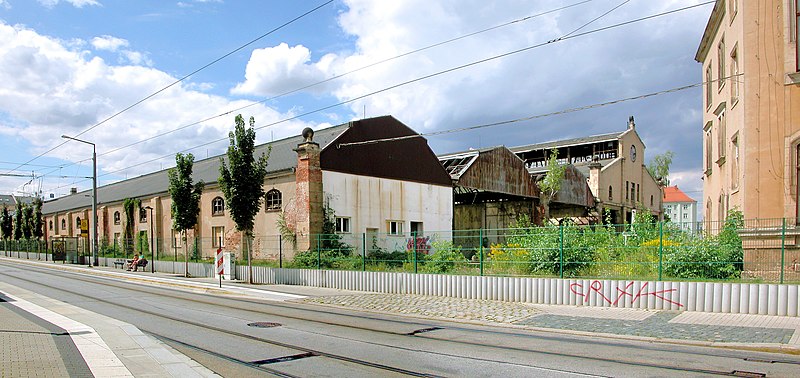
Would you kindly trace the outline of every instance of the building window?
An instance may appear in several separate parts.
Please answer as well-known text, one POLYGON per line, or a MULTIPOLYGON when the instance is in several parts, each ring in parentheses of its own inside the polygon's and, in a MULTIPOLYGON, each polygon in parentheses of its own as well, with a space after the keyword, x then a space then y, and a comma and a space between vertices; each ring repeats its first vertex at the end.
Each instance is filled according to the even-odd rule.
POLYGON ((49 230, 52 231, 53 229, 53 222, 51 219, 49 222, 49 230))
POLYGON ((215 197, 212 201, 212 215, 216 216, 220 215, 224 215, 225 207, 224 200, 220 197, 215 197))
POLYGON ((117 211, 113 213, 113 222, 115 225, 119 225, 120 223, 120 212, 117 211))
POLYGON ((728 0, 729 8, 729 13, 730 21, 732 22, 736 15, 738 11, 738 0, 728 0))
POLYGON ((738 133, 733 136, 731 146, 732 144, 732 155, 731 178, 731 185, 732 189, 738 188, 739 176, 739 148, 738 133))
POLYGON ((735 46, 730 54, 731 58, 730 68, 731 94, 731 103, 732 105, 738 101, 739 93, 739 75, 738 52, 738 48, 739 47, 735 46))
POLYGON ((613 190, 612 186, 609 186, 608 189, 608 197, 609 201, 612 201, 613 199, 613 190))
POLYGON ((281 192, 275 189, 270 189, 266 194, 265 204, 266 206, 266 211, 273 211, 280 210, 282 205, 282 196, 281 192))
POLYGON ((706 104, 707 110, 711 108, 712 102, 712 81, 713 83, 712 74, 711 64, 709 61, 709 65, 706 69, 705 77, 706 85, 706 104))
POLYGON ((690 205, 685 204, 684 203, 683 208, 684 211, 688 210, 689 206, 690 205))
POLYGON ((688 218, 688 213, 683 213, 682 217, 683 217, 684 220, 687 220, 688 218))
POLYGON ((640 196, 641 196, 640 184, 636 184, 636 200, 637 202, 641 202, 640 196))
POLYGON ((712 169, 712 143, 711 126, 711 122, 706 124, 705 137, 705 171, 706 169, 705 175, 710 176, 712 169))
POLYGON ((650 205, 651 207, 654 206, 654 197, 652 194, 650 197, 650 205))
POLYGON ((82 218, 78 217, 76 219, 76 229, 79 230, 80 230, 81 224, 81 219, 82 218))
POLYGON ((725 73, 725 43, 723 37, 718 44, 718 88, 723 88, 725 81, 724 77, 725 73))
POLYGON ((224 242, 224 236, 225 232, 224 230, 224 226, 216 226, 212 228, 212 247, 215 248, 225 247, 224 242))
POLYGON ((67 220, 63 219, 61 221, 61 230, 66 230, 66 221, 67 220))
POLYGON ((147 221, 147 212, 145 208, 141 207, 140 206, 139 213, 139 217, 140 223, 146 223, 147 221))
POLYGON ((718 164, 720 165, 724 164, 724 159, 726 156, 726 121, 725 112, 724 110, 719 113, 718 118, 718 164))
POLYGON ((625 199, 626 201, 630 199, 629 197, 629 193, 630 187, 629 181, 626 181, 625 192, 625 199))
POLYGON ((336 233, 351 233, 351 219, 348 217, 336 217, 335 221, 336 223, 336 233))
POLYGON ((388 221, 387 224, 387 230, 389 235, 402 235, 403 233, 403 222, 401 221, 388 221))
POLYGON ((718 204, 718 222, 720 222, 719 226, 717 227, 721 227, 721 222, 724 222, 726 215, 725 203, 724 199, 725 199, 724 193, 723 193, 719 195, 718 204))

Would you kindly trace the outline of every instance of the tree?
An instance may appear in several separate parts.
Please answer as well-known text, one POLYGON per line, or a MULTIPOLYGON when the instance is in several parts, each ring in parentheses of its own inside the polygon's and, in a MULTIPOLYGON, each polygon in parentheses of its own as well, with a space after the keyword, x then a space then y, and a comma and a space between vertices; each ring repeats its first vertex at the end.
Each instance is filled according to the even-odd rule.
POLYGON ((176 156, 176 167, 168 170, 169 184, 169 192, 172 200, 171 207, 171 214, 173 222, 173 229, 179 232, 184 242, 185 250, 185 276, 188 276, 188 242, 186 238, 186 234, 187 230, 194 228, 197 223, 198 217, 200 210, 200 200, 204 186, 204 182, 193 183, 192 176, 194 157, 191 153, 184 155, 179 152, 176 156))
POLYGON ((548 159, 547 168, 547 172, 544 178, 539 183, 539 187, 542 195, 541 199, 544 210, 544 222, 549 222, 550 214, 550 204, 556 193, 560 190, 566 169, 566 165, 559 164, 557 160, 558 150, 553 148, 548 159))
POLYGON ((134 247, 134 241, 135 215, 141 206, 141 199, 126 198, 123 202, 123 209, 125 216, 125 223, 123 231, 123 243, 126 256, 133 253, 134 247))
POLYGON ((661 180, 663 186, 669 186, 669 178, 668 180, 669 171, 674 155, 673 151, 667 151, 663 154, 654 156, 647 167, 647 169, 651 176, 657 180, 661 180))
POLYGON ((8 210, 7 206, 4 205, 2 212, 0 215, 0 235, 4 241, 4 242, 11 238, 13 234, 13 223, 12 218, 8 210))
POLYGON ((34 214, 32 206, 28 205, 23 205, 22 216, 22 230, 23 238, 27 240, 31 239, 33 232, 34 214))
POLYGON ((252 282, 251 247, 255 215, 260 211, 261 203, 265 196, 263 185, 267 170, 268 160, 271 147, 266 154, 262 154, 256 161, 254 156, 255 148, 254 116, 249 118, 249 128, 245 128, 245 122, 240 113, 235 119, 235 130, 229 133, 230 144, 226 153, 230 169, 224 159, 220 157, 220 176, 218 181, 230 211, 231 217, 236 225, 236 230, 243 233, 247 255, 248 265, 251 270, 249 276, 252 282))
POLYGON ((35 239, 40 240, 44 235, 44 227, 42 211, 42 202, 41 198, 34 198, 33 205, 34 216, 33 218, 31 227, 32 231, 32 235, 35 239))
POLYGON ((18 240, 22 239, 23 235, 22 229, 23 225, 23 218, 22 203, 17 201, 14 217, 14 226, 13 239, 18 240))

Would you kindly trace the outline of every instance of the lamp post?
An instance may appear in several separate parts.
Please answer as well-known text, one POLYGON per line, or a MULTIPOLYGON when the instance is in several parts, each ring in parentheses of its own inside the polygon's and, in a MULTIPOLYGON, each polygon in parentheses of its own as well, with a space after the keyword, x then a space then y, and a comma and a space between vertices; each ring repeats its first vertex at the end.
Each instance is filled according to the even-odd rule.
POLYGON ((93 254, 93 266, 98 266, 99 264, 98 254, 97 215, 97 170, 96 147, 95 143, 90 142, 65 135, 61 135, 62 138, 72 140, 91 145, 93 148, 93 152, 92 159, 93 163, 92 186, 92 219, 93 229, 92 236, 93 240, 92 244, 93 254))
POLYGON ((153 225, 154 221, 153 216, 153 208, 150 206, 146 206, 145 209, 149 210, 150 214, 149 220, 150 226, 150 237, 151 241, 150 245, 151 255, 151 264, 150 262, 151 269, 151 273, 154 273, 154 266, 155 262, 154 253, 154 240, 153 225))

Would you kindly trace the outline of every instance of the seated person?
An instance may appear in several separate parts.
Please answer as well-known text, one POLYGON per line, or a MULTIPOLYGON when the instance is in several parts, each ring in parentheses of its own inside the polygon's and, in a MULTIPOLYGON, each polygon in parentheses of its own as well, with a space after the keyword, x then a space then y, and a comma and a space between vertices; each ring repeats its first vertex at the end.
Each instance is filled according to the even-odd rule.
POLYGON ((144 272, 144 268, 147 263, 147 259, 143 257, 140 259, 139 259, 137 263, 133 266, 133 270, 134 272, 137 271, 138 267, 142 267, 144 272))
POLYGON ((139 255, 140 254, 136 253, 133 260, 128 264, 127 270, 130 271, 138 265, 139 261, 139 255))

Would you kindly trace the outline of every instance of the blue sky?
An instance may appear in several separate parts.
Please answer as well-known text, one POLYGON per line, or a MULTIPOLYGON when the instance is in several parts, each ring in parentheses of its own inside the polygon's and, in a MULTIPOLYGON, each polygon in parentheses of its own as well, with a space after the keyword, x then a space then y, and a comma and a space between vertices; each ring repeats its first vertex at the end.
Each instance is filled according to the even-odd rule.
MULTIPOLYGON (((78 178, 90 175, 91 147, 74 142, 63 144, 62 133, 97 143, 100 184, 136 176, 174 165, 174 153, 187 150, 200 158, 224 152, 235 113, 170 132, 180 127, 422 47, 538 13, 570 5, 574 6, 378 65, 314 87, 248 107, 240 112, 255 117, 257 126, 280 123, 257 130, 259 143, 297 134, 305 127, 321 128, 366 116, 391 114, 419 132, 425 133, 531 116, 693 84, 702 80, 700 65, 693 58, 712 4, 650 20, 567 40, 434 77, 285 122, 280 121, 446 69, 549 41, 571 32, 622 3, 620 7, 579 31, 586 31, 690 5, 701 1, 595 0, 522 1, 424 0, 387 1, 335 0, 102 125, 85 131, 100 121, 251 40, 325 2, 317 1, 217 1, 0 0, 0 101, 0 173, 45 175, 29 184, 26 178, 0 177, 0 191, 7 194, 40 189, 45 196, 66 194, 72 186, 87 190, 92 182, 78 178), (16 167, 37 157, 30 166, 16 167)), ((637 129, 647 145, 646 160, 669 149, 676 153, 671 179, 692 197, 701 199, 701 90, 696 89, 494 128, 429 137, 429 142, 437 154, 500 144, 510 146, 624 130, 629 115, 636 116, 637 129)))

